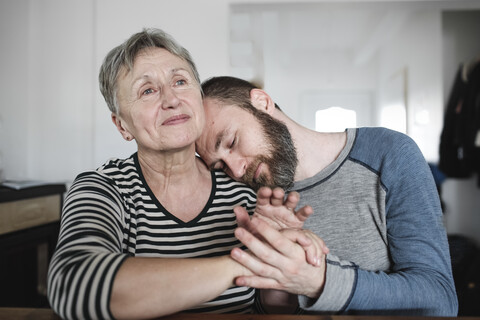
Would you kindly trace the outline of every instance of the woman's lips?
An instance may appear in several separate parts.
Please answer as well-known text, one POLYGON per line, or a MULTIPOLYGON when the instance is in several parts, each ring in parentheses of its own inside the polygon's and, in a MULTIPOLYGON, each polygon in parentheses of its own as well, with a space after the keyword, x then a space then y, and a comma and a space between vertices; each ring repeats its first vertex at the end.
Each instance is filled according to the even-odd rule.
POLYGON ((187 121, 190 119, 190 116, 183 114, 179 115, 173 116, 165 120, 162 124, 163 125, 174 125, 186 122, 187 121))

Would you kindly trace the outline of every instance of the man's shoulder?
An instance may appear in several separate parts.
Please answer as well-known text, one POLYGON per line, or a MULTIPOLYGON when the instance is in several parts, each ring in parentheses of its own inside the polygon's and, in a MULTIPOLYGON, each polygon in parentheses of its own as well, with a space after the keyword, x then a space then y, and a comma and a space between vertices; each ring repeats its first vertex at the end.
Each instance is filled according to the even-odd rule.
POLYGON ((359 127, 361 128, 357 128, 357 136, 372 137, 377 137, 383 139, 398 139, 407 138, 409 137, 405 134, 401 132, 391 129, 384 127, 359 127))
POLYGON ((416 146, 416 143, 407 135, 403 133, 390 129, 382 127, 363 127, 357 129, 357 132, 355 144, 358 147, 364 148, 372 150, 373 149, 383 153, 387 153, 394 152, 400 148, 416 146))
POLYGON ((362 163, 372 168, 376 171, 381 171, 381 168, 385 169, 391 166, 396 166, 410 159, 420 157, 421 153, 417 145, 412 138, 407 135, 400 132, 385 128, 379 127, 358 128, 354 145, 350 154, 349 159, 362 163))

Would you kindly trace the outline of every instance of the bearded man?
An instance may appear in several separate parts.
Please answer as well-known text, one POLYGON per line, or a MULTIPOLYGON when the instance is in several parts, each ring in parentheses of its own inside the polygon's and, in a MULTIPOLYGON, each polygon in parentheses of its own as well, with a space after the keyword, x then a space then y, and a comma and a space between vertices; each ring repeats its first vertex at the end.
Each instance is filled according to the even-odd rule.
POLYGON ((269 237, 262 226, 249 222, 246 213, 238 217, 245 227, 235 234, 257 257, 239 249, 232 251, 232 257, 252 271, 256 276, 239 277, 236 284, 265 289, 279 289, 298 295, 298 303, 303 310, 314 313, 375 314, 427 316, 457 316, 458 304, 453 280, 447 239, 437 190, 430 170, 421 152, 413 140, 406 135, 384 128, 353 128, 339 133, 320 133, 301 126, 286 115, 266 92, 243 80, 231 77, 217 77, 206 80, 202 85, 206 115, 206 127, 196 144, 196 151, 211 169, 222 169, 233 178, 257 189, 262 186, 277 187, 300 193, 299 206, 310 205, 314 212, 303 225, 323 239, 330 251, 319 263, 327 271, 320 280, 317 274, 310 274, 284 267, 290 257, 289 252, 274 242, 264 245, 263 240, 269 237))

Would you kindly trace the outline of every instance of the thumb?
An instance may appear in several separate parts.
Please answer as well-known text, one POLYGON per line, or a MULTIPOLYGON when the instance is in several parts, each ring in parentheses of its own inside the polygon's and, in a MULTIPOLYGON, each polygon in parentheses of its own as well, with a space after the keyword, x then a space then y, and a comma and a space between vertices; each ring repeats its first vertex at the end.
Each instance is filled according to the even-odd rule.
POLYGON ((238 226, 240 227, 244 227, 244 228, 248 227, 250 221, 250 217, 248 213, 244 207, 240 206, 237 206, 233 209, 236 216, 238 226))

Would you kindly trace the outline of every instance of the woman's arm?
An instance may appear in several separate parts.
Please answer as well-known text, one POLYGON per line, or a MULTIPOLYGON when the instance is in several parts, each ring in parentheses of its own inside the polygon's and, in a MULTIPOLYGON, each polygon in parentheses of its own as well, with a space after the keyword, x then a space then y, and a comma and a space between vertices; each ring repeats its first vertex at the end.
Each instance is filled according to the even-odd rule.
POLYGON ((88 173, 78 177, 70 189, 65 199, 58 244, 49 267, 48 286, 48 295, 51 306, 62 318, 133 318, 137 319, 157 317, 170 313, 177 312, 215 298, 232 285, 235 277, 242 274, 244 269, 229 257, 176 259, 131 257, 122 247, 125 235, 122 199, 109 181, 96 173, 88 173))
POLYGON ((114 280, 110 305, 112 313, 116 319, 130 319, 153 318, 169 314, 190 308, 213 299, 232 286, 235 277, 246 274, 246 270, 228 256, 212 258, 182 259, 147 258, 128 258, 120 268, 114 280))

